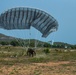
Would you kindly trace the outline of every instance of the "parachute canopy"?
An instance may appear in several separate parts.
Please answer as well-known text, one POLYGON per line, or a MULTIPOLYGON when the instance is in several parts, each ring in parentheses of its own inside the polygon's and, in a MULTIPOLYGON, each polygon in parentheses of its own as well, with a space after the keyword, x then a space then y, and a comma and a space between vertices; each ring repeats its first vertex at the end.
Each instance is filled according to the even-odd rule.
POLYGON ((57 30, 58 28, 58 23, 55 18, 50 15, 47 13, 41 10, 32 8, 26 8, 20 7, 22 8, 15 8, 9 9, 9 10, 5 12, 0 15, 0 28, 7 29, 7 30, 18 29, 30 29, 31 26, 35 28, 41 32, 43 34, 42 37, 46 37, 52 32, 57 30))

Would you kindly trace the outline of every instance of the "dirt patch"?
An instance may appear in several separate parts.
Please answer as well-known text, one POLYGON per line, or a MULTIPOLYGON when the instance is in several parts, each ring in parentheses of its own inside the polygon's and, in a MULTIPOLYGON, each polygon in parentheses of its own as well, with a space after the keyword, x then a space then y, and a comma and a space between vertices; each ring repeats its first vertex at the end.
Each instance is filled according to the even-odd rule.
POLYGON ((53 62, 41 63, 33 63, 37 65, 48 66, 57 66, 63 64, 69 64, 71 62, 67 61, 63 61, 59 62, 53 62))
POLYGON ((75 67, 76 63, 76 62, 62 61, 60 62, 53 62, 41 63, 37 63, 23 64, 18 63, 13 65, 0 65, 0 75, 76 75, 76 65, 75 67))

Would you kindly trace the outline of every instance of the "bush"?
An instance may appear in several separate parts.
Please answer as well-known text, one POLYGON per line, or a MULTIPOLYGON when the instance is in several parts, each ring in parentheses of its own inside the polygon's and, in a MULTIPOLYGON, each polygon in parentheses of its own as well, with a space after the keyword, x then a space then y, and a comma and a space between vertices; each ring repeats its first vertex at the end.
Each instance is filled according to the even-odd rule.
POLYGON ((47 49, 49 48, 45 49, 42 51, 46 54, 50 53, 49 49, 47 49))
POLYGON ((13 46, 19 46, 19 42, 15 40, 14 40, 9 43, 13 46))

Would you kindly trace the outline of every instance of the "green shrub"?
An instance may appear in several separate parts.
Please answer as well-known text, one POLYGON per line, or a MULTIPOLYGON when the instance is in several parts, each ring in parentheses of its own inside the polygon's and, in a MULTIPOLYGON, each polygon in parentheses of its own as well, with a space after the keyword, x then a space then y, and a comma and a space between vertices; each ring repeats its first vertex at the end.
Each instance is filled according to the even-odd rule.
POLYGON ((47 49, 49 48, 45 49, 42 51, 46 54, 50 53, 49 49, 47 49))

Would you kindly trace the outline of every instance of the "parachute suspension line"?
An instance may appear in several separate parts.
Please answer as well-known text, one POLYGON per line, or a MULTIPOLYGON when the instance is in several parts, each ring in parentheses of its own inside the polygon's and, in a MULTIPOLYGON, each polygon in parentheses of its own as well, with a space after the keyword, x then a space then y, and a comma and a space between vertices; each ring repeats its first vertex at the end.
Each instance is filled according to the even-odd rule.
POLYGON ((44 37, 42 37, 42 48, 44 48, 44 45, 46 41, 46 38, 44 37))
POLYGON ((44 37, 41 37, 41 42, 42 42, 41 46, 43 49, 44 45, 44 37))
POLYGON ((30 41, 31 37, 31 30, 29 28, 29 40, 28 38, 29 43, 28 47, 30 48, 31 39, 30 41))
POLYGON ((18 42, 22 45, 20 46, 25 47, 25 39, 24 40, 23 37, 26 38, 24 36, 24 31, 21 31, 21 33, 19 32, 16 34, 19 35, 21 38, 22 39, 18 39, 18 42), (22 37, 21 37, 21 36, 22 36, 22 37))
MULTIPOLYGON (((41 42, 42 38, 40 35, 41 34, 39 34, 37 44, 38 47, 40 47, 40 44, 42 48, 41 42)), ((39 31, 37 32, 39 33, 39 31)), ((38 35, 38 34, 37 33, 37 35, 38 35)))
POLYGON ((15 37, 19 35, 19 32, 15 32, 15 34, 13 31, 9 31, 11 32, 11 35, 13 35, 15 40, 20 44, 22 44, 23 47, 23 45, 20 38, 19 37, 15 37))
POLYGON ((23 42, 23 47, 26 48, 26 32, 24 30, 23 32, 22 35, 23 33, 23 37, 22 44, 23 42))
POLYGON ((26 46, 26 31, 24 29, 21 34, 23 36, 21 42, 22 47, 25 49, 27 49, 26 46))
POLYGON ((20 39, 21 33, 19 31, 14 35, 16 36, 17 34, 18 38, 15 38, 17 42, 20 42, 18 43, 22 46, 24 46, 23 41, 22 43, 22 39, 20 39))
POLYGON ((14 41, 15 39, 18 43, 18 40, 17 40, 13 31, 8 32, 10 31, 7 32, 12 35, 9 36, 14 37, 14 41))
POLYGON ((37 39, 38 35, 38 31, 36 31, 35 34, 35 42, 34 46, 35 44, 34 48, 36 49, 38 44, 37 40, 38 38, 37 39))

